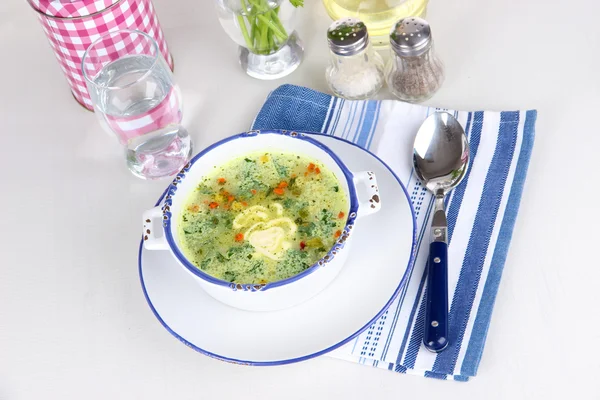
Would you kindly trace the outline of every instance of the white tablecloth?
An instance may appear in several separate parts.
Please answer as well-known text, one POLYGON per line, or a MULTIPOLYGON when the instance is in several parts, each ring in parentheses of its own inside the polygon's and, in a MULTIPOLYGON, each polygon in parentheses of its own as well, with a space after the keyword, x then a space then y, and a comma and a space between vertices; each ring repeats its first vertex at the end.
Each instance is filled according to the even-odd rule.
MULTIPOLYGON (((599 2, 582 0, 562 4, 530 0, 516 2, 467 0, 456 2, 432 0, 428 14, 439 53, 446 65, 446 82, 438 94, 427 103, 455 109, 538 109, 537 137, 521 207, 477 378, 463 384, 406 376, 323 357, 296 365, 273 368, 249 368, 219 362, 197 354, 174 339, 156 322, 141 293, 136 265, 141 212, 153 204, 166 184, 139 181, 127 172, 119 145, 102 131, 94 115, 80 107, 72 98, 33 11, 23 2, 0 3, 0 47, 3 82, 0 97, 1 138, 0 165, 4 184, 0 204, 3 220, 0 239, 0 399, 236 399, 241 397, 268 399, 420 397, 454 399, 597 398, 595 378, 600 371, 596 340, 600 338, 600 320, 596 317, 597 287, 600 277, 597 235, 592 233, 599 191, 593 179, 600 139, 594 119, 600 104, 600 51, 599 2)), ((330 22, 318 0, 307 0, 299 32, 306 45, 306 60, 299 70, 281 81, 260 82, 243 75, 237 64, 237 50, 218 23, 211 1, 154 0, 174 57, 176 74, 183 91, 186 122, 198 148, 247 128, 268 93, 282 83, 293 83, 327 91, 324 74, 327 57, 325 30, 330 22)), ((390 98, 386 90, 379 97, 390 98)))

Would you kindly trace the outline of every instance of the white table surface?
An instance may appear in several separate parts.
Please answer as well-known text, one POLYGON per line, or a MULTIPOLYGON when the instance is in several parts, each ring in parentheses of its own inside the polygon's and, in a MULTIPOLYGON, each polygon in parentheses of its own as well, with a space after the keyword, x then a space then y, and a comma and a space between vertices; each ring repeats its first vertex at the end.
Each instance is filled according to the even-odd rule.
MULTIPOLYGON (((2 179, 0 249, 0 399, 212 399, 405 398, 488 399, 548 398, 599 399, 596 380, 600 369, 600 321, 597 308, 600 267, 597 183, 589 180, 598 165, 600 90, 600 3, 594 0, 553 1, 531 0, 431 0, 428 16, 439 52, 447 67, 445 85, 429 104, 461 109, 538 109, 537 137, 520 211, 478 376, 467 383, 446 382, 389 372, 323 357, 290 366, 262 368, 242 367, 207 358, 182 345, 159 324, 148 307, 140 289, 136 262, 142 211, 152 205, 167 183, 139 181, 127 172, 118 143, 102 131, 94 116, 74 102, 35 15, 24 1, 0 2, 0 43, 2 87, 0 94, 0 172, 2 179)), ((183 91, 186 122, 198 150, 224 136, 246 130, 269 91, 284 82, 295 83, 326 91, 323 71, 327 62, 325 32, 329 21, 319 0, 307 0, 299 32, 306 45, 306 60, 295 73, 279 81, 263 82, 247 77, 237 66, 236 47, 220 28, 210 0, 154 0, 176 63, 176 76, 183 91)))

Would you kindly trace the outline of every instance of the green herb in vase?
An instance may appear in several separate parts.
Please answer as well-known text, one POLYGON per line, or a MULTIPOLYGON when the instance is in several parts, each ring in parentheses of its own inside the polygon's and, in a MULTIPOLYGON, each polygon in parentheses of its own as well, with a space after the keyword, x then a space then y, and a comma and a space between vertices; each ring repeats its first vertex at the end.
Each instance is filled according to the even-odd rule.
MULTIPOLYGON (((288 33, 279 18, 280 5, 272 9, 268 0, 240 0, 242 10, 250 10, 237 16, 237 20, 248 49, 256 54, 270 54, 278 50, 288 39, 288 33)), ((302 7, 304 0, 289 0, 294 7, 302 7)))
POLYGON ((240 64, 250 76, 260 79, 276 79, 284 76, 296 69, 301 62, 303 54, 303 47, 294 29, 293 23, 296 10, 303 6, 304 0, 216 0, 221 24, 230 37, 240 45, 240 64))

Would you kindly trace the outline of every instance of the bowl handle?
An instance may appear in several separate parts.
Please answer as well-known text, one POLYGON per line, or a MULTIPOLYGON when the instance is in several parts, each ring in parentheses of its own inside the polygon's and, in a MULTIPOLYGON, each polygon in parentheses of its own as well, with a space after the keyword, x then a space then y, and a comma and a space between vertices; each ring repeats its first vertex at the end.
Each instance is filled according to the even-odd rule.
POLYGON ((358 185, 361 184, 365 186, 368 199, 367 201, 359 201, 359 206, 357 216, 358 219, 378 212, 381 208, 381 201, 375 173, 368 171, 361 171, 363 172, 354 173, 354 184, 358 193, 358 185))
MULTIPOLYGON (((162 235, 158 236, 155 234, 160 233, 153 227, 158 226, 162 227, 163 213, 161 206, 157 206, 143 213, 143 231, 144 247, 148 250, 167 250, 169 246, 163 231, 162 235), (154 222, 159 219, 156 224, 154 222)), ((158 231, 162 231, 160 228, 158 231)))

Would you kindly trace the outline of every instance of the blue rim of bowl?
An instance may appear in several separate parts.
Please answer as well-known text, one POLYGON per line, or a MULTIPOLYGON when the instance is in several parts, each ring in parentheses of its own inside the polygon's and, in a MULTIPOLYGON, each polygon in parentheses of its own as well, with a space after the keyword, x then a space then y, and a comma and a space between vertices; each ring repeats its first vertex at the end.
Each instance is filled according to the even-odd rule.
MULTIPOLYGON (((303 356, 290 359, 273 361, 259 361, 241 360, 223 356, 207 351, 199 347, 188 341, 173 330, 166 324, 154 307, 148 295, 143 278, 142 269, 142 261, 143 237, 140 242, 138 258, 138 271, 143 292, 146 300, 153 313, 158 320, 168 332, 185 345, 198 352, 209 357, 235 364, 254 366, 273 366, 289 364, 303 361, 323 355, 332 351, 344 345, 358 336, 379 319, 390 306, 399 294, 406 283, 414 266, 416 251, 416 218, 414 209, 408 191, 402 182, 392 169, 382 160, 377 156, 368 150, 356 144, 345 139, 321 133, 303 132, 304 133, 316 136, 324 136, 332 138, 361 149, 377 160, 388 169, 401 187, 406 197, 411 212, 413 224, 412 243, 412 248, 410 257, 404 274, 393 294, 381 310, 370 320, 364 325, 348 337, 337 343, 327 348, 314 353, 303 356)), ((157 207, 166 195, 167 191, 166 189, 156 204, 157 207)))
POLYGON ((167 189, 167 195, 163 209, 163 226, 165 236, 171 250, 179 262, 193 274, 203 280, 235 291, 240 290, 253 292, 264 291, 293 283, 311 274, 333 260, 336 254, 341 251, 352 230, 357 217, 358 201, 352 173, 332 150, 320 142, 307 136, 304 132, 281 130, 253 130, 228 137, 209 146, 192 158, 189 162, 176 177, 167 189), (322 150, 331 157, 341 170, 348 185, 350 206, 346 223, 339 238, 323 257, 303 271, 288 278, 264 284, 240 283, 235 283, 222 280, 205 273, 189 261, 185 255, 181 252, 173 235, 171 227, 171 217, 170 207, 177 190, 177 185, 183 181, 195 162, 214 149, 222 145, 238 139, 250 138, 265 135, 279 135, 307 142, 322 150))

